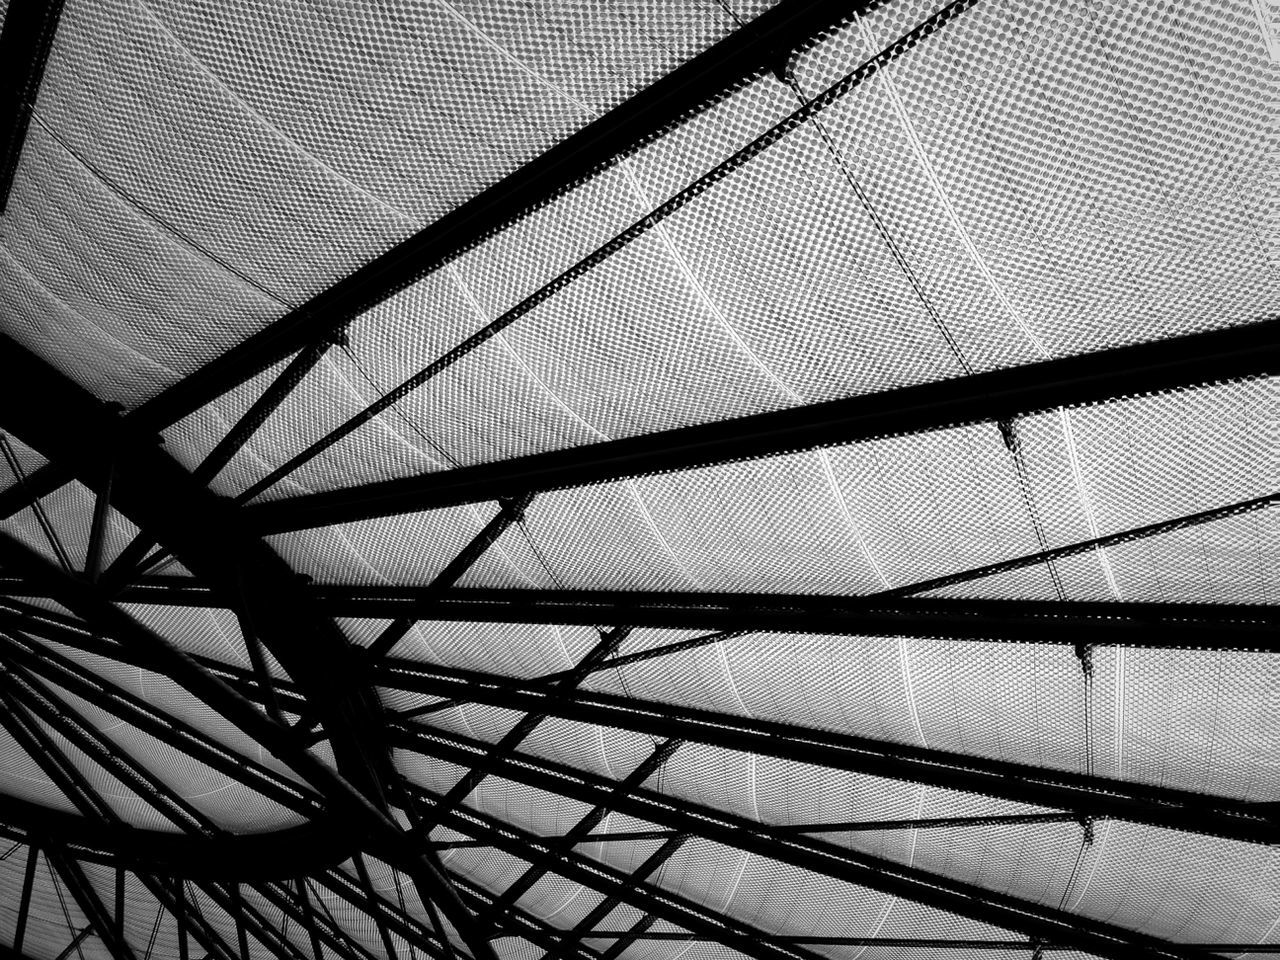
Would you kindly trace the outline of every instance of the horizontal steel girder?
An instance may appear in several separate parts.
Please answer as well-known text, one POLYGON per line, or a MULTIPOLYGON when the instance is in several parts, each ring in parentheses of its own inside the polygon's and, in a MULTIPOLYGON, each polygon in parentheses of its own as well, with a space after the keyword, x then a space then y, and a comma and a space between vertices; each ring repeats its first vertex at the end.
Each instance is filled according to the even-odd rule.
POLYGON ((78 860, 192 879, 243 880, 286 878, 332 867, 351 855, 352 848, 347 832, 323 818, 297 827, 260 834, 225 835, 214 841, 187 834, 111 825, 7 795, 0 795, 0 838, 39 846, 54 838, 78 860))
MULTIPOLYGON (((510 688, 505 677, 396 661, 377 668, 377 685, 514 710, 536 712, 569 720, 634 731, 658 738, 672 738, 825 767, 997 797, 1050 808, 1259 843, 1280 843, 1280 810, 1235 799, 964 754, 789 724, 723 714, 712 711, 600 693, 510 688)), ((429 728, 401 723, 398 744, 412 748, 429 728)))
MULTIPOLYGON (((886 599, 813 595, 461 588, 437 594, 429 587, 316 584, 304 588, 314 604, 332 617, 396 618, 411 614, 426 620, 590 626, 620 624, 659 628, 978 640, 1073 645, 1082 641, 1103 646, 1280 652, 1280 610, 1271 606, 1236 604, 1076 602, 1001 600, 886 599)), ((151 576, 121 589, 116 597, 120 602, 227 609, 232 601, 188 577, 151 576)), ((20 578, 0 575, 0 597, 40 597, 40 589, 20 578)))
POLYGON ((1280 321, 1270 320, 1250 325, 1112 349, 888 391, 593 444, 252 505, 245 510, 249 523, 262 534, 312 528, 700 467, 976 423, 1012 420, 1031 413, 1280 372, 1280 321))

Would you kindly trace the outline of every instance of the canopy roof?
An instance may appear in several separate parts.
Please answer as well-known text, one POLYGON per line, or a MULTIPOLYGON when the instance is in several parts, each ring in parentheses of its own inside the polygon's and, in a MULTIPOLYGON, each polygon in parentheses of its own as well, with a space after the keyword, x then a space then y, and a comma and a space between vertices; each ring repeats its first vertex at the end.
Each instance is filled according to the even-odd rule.
POLYGON ((389 1, 7 0, 0 45, 0 807, 0 957, 36 960, 927 960, 1016 956, 1205 958, 1280 952, 1280 229, 1280 11, 1267 0, 977 0, 389 1))

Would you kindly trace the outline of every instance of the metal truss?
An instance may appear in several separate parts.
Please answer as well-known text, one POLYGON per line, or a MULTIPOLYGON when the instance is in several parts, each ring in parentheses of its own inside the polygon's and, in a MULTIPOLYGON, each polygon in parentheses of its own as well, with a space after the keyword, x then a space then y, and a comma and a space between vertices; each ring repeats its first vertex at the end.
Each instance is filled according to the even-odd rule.
MULTIPOLYGON (((700 825, 678 832, 635 872, 652 872, 692 834, 849 883, 859 884, 958 913, 1041 938, 1060 939, 1105 957, 1206 957, 1203 951, 1147 937, 921 871, 814 840, 777 844, 756 823, 691 803, 673 803, 665 797, 665 805, 681 808, 685 823, 700 825)), ((604 863, 570 851, 556 861, 556 872, 658 917, 733 948, 757 960, 791 960, 812 955, 801 946, 779 944, 765 931, 693 902, 654 883, 639 880, 604 863)), ((450 827, 475 837, 482 837, 512 855, 530 860, 545 843, 518 826, 471 809, 461 809, 448 819, 450 827)), ((641 798, 661 797, 647 790, 616 797, 614 807, 661 823, 673 820, 656 809, 663 801, 647 804, 641 798)), ((519 761, 500 764, 502 774, 523 783, 549 788, 552 778, 537 775, 523 756, 519 761)), ((585 800, 588 792, 560 782, 555 789, 585 800)), ((589 927, 569 933, 569 937, 583 936, 589 927)))

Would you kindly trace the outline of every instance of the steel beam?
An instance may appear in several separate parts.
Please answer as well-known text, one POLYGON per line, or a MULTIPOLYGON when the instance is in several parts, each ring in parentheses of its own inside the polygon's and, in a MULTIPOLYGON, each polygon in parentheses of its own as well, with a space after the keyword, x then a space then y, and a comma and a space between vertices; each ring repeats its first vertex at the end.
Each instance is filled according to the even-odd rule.
POLYGON ((702 467, 978 423, 1007 421, 1045 410, 1098 403, 1124 397, 1280 373, 1280 321, 1270 320, 1235 328, 1185 336, 1046 361, 959 378, 515 458, 252 505, 245 510, 248 522, 261 534, 311 528, 702 467))
POLYGON ((368 263, 144 404, 134 417, 151 430, 172 423, 242 383, 273 364, 308 347, 340 337, 343 329, 357 316, 445 264, 491 234, 516 221, 691 116, 707 108, 747 80, 773 68, 793 50, 802 47, 870 4, 862 0, 784 0, 498 182, 368 263))
MULTIPOLYGON (((780 834, 824 834, 850 832, 868 832, 886 830, 948 829, 960 827, 1029 825, 1076 822, 1080 819, 1077 815, 1066 813, 1034 814, 892 820, 837 821, 801 824, 775 825, 773 829, 780 834)), ((673 836, 673 831, 664 829, 652 830, 617 831, 576 834, 576 828, 563 835, 548 835, 537 838, 549 844, 574 845, 656 840, 664 841, 673 836)), ((471 840, 438 841, 435 846, 440 850, 489 846, 487 842, 471 840)))
MULTIPOLYGON (((726 593, 456 588, 437 596, 424 587, 313 583, 305 589, 314 604, 333 617, 418 618, 425 620, 569 625, 630 624, 639 627, 709 630, 744 636, 760 632, 928 638, 1073 645, 1083 634, 1094 644, 1154 649, 1246 650, 1280 653, 1280 612, 1273 606, 1245 604, 1177 603, 1136 603, 916 598, 726 593)), ((122 602, 227 609, 233 602, 188 577, 151 576, 123 589, 116 597, 122 602)), ((42 588, 14 576, 0 575, 0 598, 42 596, 42 588)), ((647 652, 606 660, 604 669, 651 655, 647 652)))
POLYGON ((101 939, 114 960, 137 960, 134 952, 126 938, 118 935, 109 912, 77 861, 70 857, 59 846, 51 845, 45 849, 45 854, 51 866, 61 878, 97 936, 101 939))
POLYGON ((393 771, 383 734, 381 705, 366 685, 352 683, 352 648, 337 626, 310 606, 298 580, 271 549, 244 529, 237 511, 194 483, 185 471, 76 384, 15 343, 0 338, 0 424, 49 459, 68 464, 91 490, 101 485, 103 462, 117 464, 111 493, 117 508, 142 529, 154 533, 196 574, 227 594, 241 593, 263 641, 295 681, 321 719, 336 760, 336 770, 311 752, 299 733, 272 720, 239 693, 161 637, 135 621, 98 592, 95 585, 57 573, 46 561, 10 537, 0 535, 0 565, 46 586, 67 607, 107 635, 167 662, 169 676, 266 748, 325 797, 326 803, 348 830, 367 839, 372 851, 403 867, 424 899, 434 899, 466 940, 477 960, 494 960, 493 950, 439 868, 431 849, 405 847, 405 832, 390 814, 383 788, 393 771), (32 397, 58 397, 57 407, 31 402, 32 397))
MULTIPOLYGON (((790 724, 729 715, 713 711, 601 693, 512 690, 484 673, 401 663, 380 671, 379 685, 512 709, 539 712, 569 720, 633 731, 657 738, 672 738, 820 766, 985 795, 1101 818, 1111 818, 1259 843, 1280 843, 1280 814, 1264 805, 1230 798, 1000 760, 790 724)), ((437 735, 436 729, 408 723, 399 725, 395 743, 411 749, 437 735)))
MULTIPOLYGON (((699 931, 707 937, 757 960, 813 960, 813 955, 806 951, 774 946, 765 932, 747 923, 666 890, 645 878, 665 860, 665 853, 630 874, 607 864, 570 851, 563 854, 557 863, 556 872, 559 876, 638 908, 661 916, 668 921, 699 931)), ((515 857, 527 860, 536 859, 540 843, 522 828, 471 808, 459 808, 445 819, 449 827, 474 837, 490 839, 495 847, 515 857)), ((574 932, 565 931, 564 950, 575 950, 574 932)), ((430 792, 418 787, 422 795, 433 796, 430 792)))
MULTIPOLYGON (((683 832, 848 883, 872 889, 1049 942, 1070 943, 1078 949, 1119 960, 1141 957, 1176 957, 1203 960, 1209 955, 1198 948, 1173 944, 1108 923, 1081 916, 815 838, 774 834, 770 827, 744 817, 644 788, 609 801, 620 811, 679 832, 683 832)), ((614 780, 551 761, 523 754, 493 764, 493 772, 510 780, 590 803, 599 803, 613 792, 614 780)), ((484 744, 459 735, 433 731, 429 743, 417 748, 436 758, 464 764, 484 762, 484 744)), ((481 836, 455 818, 448 825, 478 839, 495 840, 518 831, 509 824, 495 823, 481 836)), ((478 815, 468 809, 457 811, 457 817, 478 815)))

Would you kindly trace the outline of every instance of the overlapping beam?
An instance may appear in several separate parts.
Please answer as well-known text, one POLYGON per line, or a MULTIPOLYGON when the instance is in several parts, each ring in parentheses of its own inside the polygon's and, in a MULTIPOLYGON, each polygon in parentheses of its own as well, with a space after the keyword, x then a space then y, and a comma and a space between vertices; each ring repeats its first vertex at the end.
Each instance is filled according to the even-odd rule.
MULTIPOLYGON (((1208 954, 1196 947, 1175 944, 1112 925, 816 839, 799 837, 781 838, 769 834, 769 828, 744 817, 641 788, 612 800, 616 810, 672 828, 677 834, 685 832, 737 849, 847 883, 862 886, 1045 940, 1065 942, 1098 955, 1126 960, 1139 957, 1207 960, 1208 954)), ((523 755, 496 762, 494 772, 511 780, 591 803, 599 803, 612 787, 608 778, 523 755)), ((736 938, 743 930, 712 930, 718 921, 702 910, 683 911, 685 904, 648 884, 613 884, 606 880, 593 884, 604 893, 617 893, 623 901, 759 958, 762 951, 736 938)), ((488 840, 512 855, 532 860, 539 843, 520 827, 470 809, 458 811, 447 825, 474 838, 488 840)), ((468 739, 444 734, 432 745, 437 755, 456 763, 483 750, 483 744, 473 741, 467 750, 448 746, 468 739)), ((578 880, 584 871, 608 875, 608 867, 578 856, 560 861, 561 875, 578 880)), ((761 933, 758 943, 774 952, 800 951, 800 947, 772 946, 772 938, 761 933)))
MULTIPOLYGON (((585 691, 514 690, 501 684, 505 678, 469 671, 398 662, 379 671, 378 683, 387 687, 512 709, 535 711, 573 721, 629 730, 657 738, 673 738, 813 765, 975 793, 1097 817, 1112 818, 1260 843, 1280 843, 1280 811, 1236 799, 971 755, 773 721, 760 720, 678 705, 585 691)), ((410 749, 431 741, 437 731, 408 723, 398 726, 397 743, 410 749)))
POLYGON ((1280 321, 1271 321, 1106 350, 876 393, 442 471, 252 505, 245 510, 249 523, 260 533, 279 533, 662 473, 981 422, 1007 421, 1041 411, 1230 380, 1280 373, 1280 321))
POLYGON ((117 464, 111 493, 117 508, 142 528, 157 535, 189 568, 226 593, 240 595, 263 640, 301 688, 323 722, 337 762, 337 770, 310 752, 300 734, 274 721, 207 669, 124 613, 89 582, 54 569, 44 559, 10 537, 0 535, 0 565, 43 585, 65 606, 107 635, 166 663, 168 675, 261 744, 318 791, 352 836, 364 839, 374 851, 403 866, 425 899, 434 899, 467 941, 477 960, 492 960, 493 951, 427 849, 405 844, 405 832, 391 815, 383 791, 391 768, 381 724, 381 706, 364 685, 351 683, 350 646, 335 624, 311 608, 297 580, 269 548, 244 530, 234 510, 195 484, 178 465, 75 384, 15 343, 0 340, 0 424, 46 457, 70 466, 84 484, 95 490, 102 485, 104 462, 117 464), (56 398, 57 403, 31 403, 32 397, 56 398))

